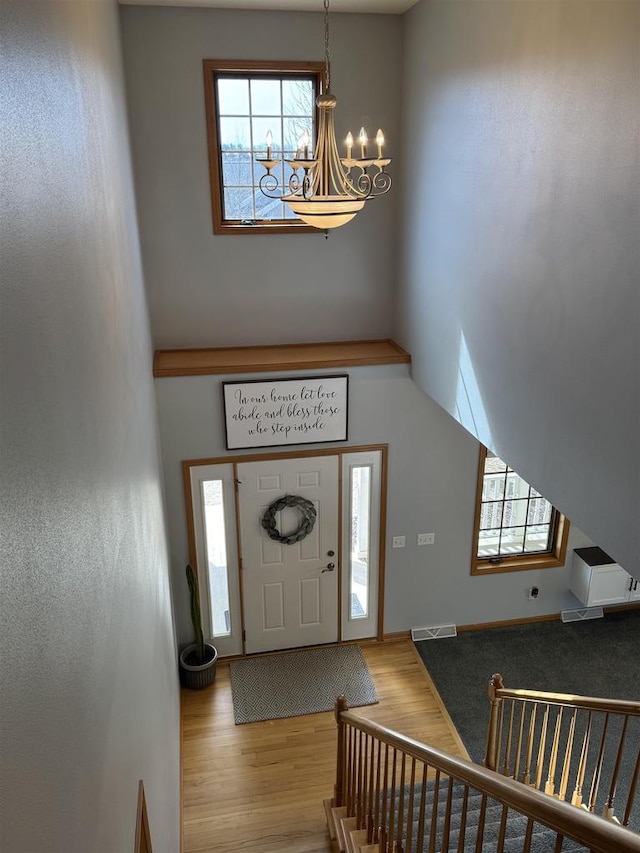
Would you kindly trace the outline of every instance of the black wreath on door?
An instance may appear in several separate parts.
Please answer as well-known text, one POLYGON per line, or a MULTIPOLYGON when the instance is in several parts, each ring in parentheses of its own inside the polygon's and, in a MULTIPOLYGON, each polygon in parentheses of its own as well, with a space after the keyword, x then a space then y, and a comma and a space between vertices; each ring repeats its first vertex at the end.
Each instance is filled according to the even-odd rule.
POLYGON ((300 496, 290 495, 285 495, 269 505, 261 520, 261 525, 265 530, 270 538, 283 544, 290 545, 302 540, 313 530, 318 515, 312 502, 300 496), (275 513, 287 507, 297 508, 300 514, 300 523, 297 529, 291 533, 284 535, 276 528, 275 513))

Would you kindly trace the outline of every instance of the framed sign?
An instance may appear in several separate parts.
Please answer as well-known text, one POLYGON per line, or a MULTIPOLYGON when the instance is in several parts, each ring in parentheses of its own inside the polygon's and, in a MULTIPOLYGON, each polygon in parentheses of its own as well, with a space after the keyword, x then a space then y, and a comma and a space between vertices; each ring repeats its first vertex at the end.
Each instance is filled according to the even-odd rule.
POLYGON ((346 441, 348 436, 348 374, 290 379, 263 379, 244 382, 222 382, 223 390, 227 450, 284 445, 346 441))

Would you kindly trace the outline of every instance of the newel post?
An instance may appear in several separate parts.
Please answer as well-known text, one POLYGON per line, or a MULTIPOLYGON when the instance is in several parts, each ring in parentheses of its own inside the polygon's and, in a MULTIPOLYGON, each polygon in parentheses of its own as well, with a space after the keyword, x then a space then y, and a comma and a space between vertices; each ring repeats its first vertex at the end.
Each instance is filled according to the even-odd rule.
POLYGON ((503 677, 498 673, 492 675, 492 677, 489 683, 488 692, 490 703, 490 715, 487 742, 486 753, 484 763, 487 768, 495 771, 497 766, 498 758, 498 727, 500 707, 503 701, 501 697, 497 696, 497 691, 504 688, 503 677))
POLYGON ((348 705, 345 695, 340 695, 337 699, 334 708, 335 717, 337 725, 337 755, 336 780, 334 794, 334 806, 339 807, 344 806, 344 781, 347 751, 346 744, 346 726, 342 720, 341 713, 348 710, 348 705))

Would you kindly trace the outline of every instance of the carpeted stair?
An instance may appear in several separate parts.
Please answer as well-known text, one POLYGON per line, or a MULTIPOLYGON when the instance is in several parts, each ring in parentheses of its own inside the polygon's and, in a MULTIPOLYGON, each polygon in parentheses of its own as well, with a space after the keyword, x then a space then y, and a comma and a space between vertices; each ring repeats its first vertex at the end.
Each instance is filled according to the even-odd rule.
MULTIPOLYGON (((457 851, 463 817, 464 787, 461 783, 453 783, 448 844, 444 847, 444 824, 448 794, 448 780, 439 785, 437 802, 436 851, 457 851)), ((503 815, 503 806, 488 799, 484 811, 484 825, 482 850, 491 853, 497 849, 503 815)), ((505 828, 504 853, 520 853, 524 848, 528 819, 517 812, 508 809, 505 828)), ((466 820, 464 834, 464 851, 474 851, 482 810, 482 793, 469 790, 467 799, 466 820)), ((534 824, 530 847, 531 853, 550 853, 555 849, 556 833, 541 824, 534 824)), ((427 841, 430 825, 433 818, 434 784, 431 780, 427 785, 425 823, 425 849, 428 849, 427 841)), ((412 851, 417 849, 418 821, 417 814, 420 804, 420 792, 416 791, 414 798, 414 813, 412 837, 412 851)), ((563 853, 576 853, 587 849, 567 839, 562 846, 563 853)), ((408 807, 405 803, 405 816, 408 816, 408 807)))
MULTIPOLYGON (((458 846, 463 819, 464 785, 455 782, 452 789, 451 810, 448 838, 445 845, 444 824, 447 806, 448 780, 439 784, 436 808, 435 848, 429 848, 429 837, 433 816, 435 785, 431 780, 427 785, 425 800, 424 836, 423 850, 435 849, 436 853, 456 853, 458 846)), ((332 809, 329 800, 325 804, 328 825, 334 851, 346 853, 369 853, 379 848, 366 846, 366 831, 355 831, 355 818, 346 818, 346 809, 332 809)), ((503 806, 488 799, 484 812, 484 823, 482 853, 496 853, 503 819, 503 806)), ((521 853, 525 848, 527 818, 510 809, 506 818, 503 853, 521 853)), ((464 830, 464 851, 475 851, 479 824, 482 813, 482 794, 469 789, 464 830)), ((541 824, 534 824, 529 850, 533 853, 554 853, 556 841, 556 833, 541 824)), ((418 847, 419 813, 421 797, 420 785, 415 787, 410 848, 403 840, 403 853, 415 853, 418 847)), ((588 849, 566 838, 561 849, 563 853, 577 853, 588 849)), ((408 837, 407 824, 409 809, 408 788, 405 792, 403 811, 404 840, 408 837)))

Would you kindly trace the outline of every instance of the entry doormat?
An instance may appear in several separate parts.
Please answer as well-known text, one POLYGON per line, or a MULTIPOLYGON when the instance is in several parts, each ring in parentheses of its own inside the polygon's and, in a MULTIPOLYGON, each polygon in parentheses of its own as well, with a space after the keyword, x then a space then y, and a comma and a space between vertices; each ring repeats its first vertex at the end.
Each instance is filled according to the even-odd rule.
POLYGON ((348 645, 255 657, 232 662, 230 668, 235 723, 239 724, 300 716, 332 710, 339 695, 345 695, 350 708, 374 704, 378 702, 374 684, 360 648, 354 645, 348 645))

